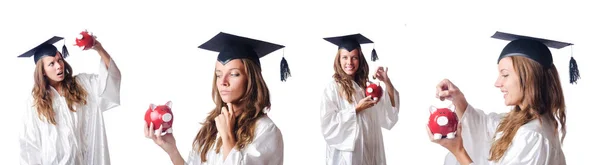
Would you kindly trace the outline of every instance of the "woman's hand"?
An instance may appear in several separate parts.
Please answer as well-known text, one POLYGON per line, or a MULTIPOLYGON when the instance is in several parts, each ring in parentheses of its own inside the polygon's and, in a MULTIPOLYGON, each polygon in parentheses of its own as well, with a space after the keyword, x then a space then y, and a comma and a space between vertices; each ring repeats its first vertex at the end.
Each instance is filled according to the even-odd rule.
POLYGON ((446 79, 443 79, 436 87, 436 98, 438 98, 442 101, 447 100, 453 101, 452 102, 456 108, 456 112, 459 119, 461 119, 463 114, 466 109, 468 105, 468 104, 465 97, 458 87, 453 84, 450 80, 446 79))
POLYGON ((174 137, 172 133, 168 133, 162 134, 163 130, 162 125, 160 126, 158 130, 153 130, 153 123, 151 122, 149 127, 145 121, 144 122, 144 130, 145 136, 150 139, 151 139, 167 153, 171 159, 172 163, 176 165, 182 165, 185 163, 183 158, 179 152, 177 148, 176 143, 174 137))
POLYGON ((369 108, 373 107, 378 101, 373 100, 371 96, 364 97, 366 98, 361 99, 357 105, 356 110, 357 113, 369 108))
POLYGON ((456 130, 455 138, 451 139, 444 138, 440 139, 435 139, 434 140, 433 135, 428 126, 426 126, 426 129, 430 139, 430 141, 439 144, 450 151, 455 157, 459 162, 462 165, 467 165, 473 162, 464 148, 463 144, 463 140, 461 134, 462 129, 462 125, 459 123, 457 127, 457 132, 456 130))
POLYGON ((455 136, 455 138, 451 139, 445 138, 437 139, 437 140, 433 138, 433 135, 431 131, 427 125, 426 128, 431 142, 437 143, 449 150, 449 151, 453 153, 457 153, 462 150, 464 150, 461 134, 461 127, 462 127, 459 123, 455 136))
MULTIPOLYGON (((221 139, 223 144, 222 146, 222 150, 224 155, 228 155, 230 151, 234 148, 236 142, 233 134, 233 130, 235 125, 235 113, 232 106, 231 107, 231 103, 226 104, 229 107, 222 107, 221 112, 221 114, 215 118, 216 127, 221 139)), ((222 157, 225 159, 226 157, 227 156, 222 157)))
POLYGON ((162 125, 160 126, 158 130, 153 130, 153 123, 151 122, 149 128, 146 122, 144 120, 144 130, 145 136, 150 139, 151 139, 167 153, 171 153, 177 150, 176 143, 173 134, 171 133, 162 134, 163 130, 162 125))
POLYGON ((388 73, 388 69, 386 66, 385 68, 380 66, 380 67, 377 68, 375 75, 372 76, 377 79, 378 79, 383 82, 384 82, 387 88, 387 93, 389 96, 392 107, 394 107, 396 106, 394 101, 395 99, 394 93, 396 90, 388 76, 387 71, 388 73))
POLYGON ((391 82, 390 81, 387 73, 388 69, 386 66, 385 68, 381 66, 379 67, 378 67, 374 75, 372 76, 375 78, 387 84, 391 84, 391 82))
POLYGON ((98 51, 104 51, 104 48, 103 48, 101 43, 97 40, 97 36, 93 35, 93 33, 89 32, 86 30, 84 31, 87 32, 92 36, 93 40, 93 46, 90 48, 95 50, 98 51))

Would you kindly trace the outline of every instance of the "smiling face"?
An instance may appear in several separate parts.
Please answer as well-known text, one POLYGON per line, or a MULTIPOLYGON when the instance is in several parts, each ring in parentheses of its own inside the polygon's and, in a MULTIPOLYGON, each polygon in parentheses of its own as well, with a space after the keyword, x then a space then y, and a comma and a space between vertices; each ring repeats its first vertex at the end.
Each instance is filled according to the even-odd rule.
POLYGON ((339 60, 340 66, 347 75, 354 76, 357 71, 359 67, 360 57, 359 49, 355 49, 351 51, 347 51, 346 49, 340 49, 339 54, 340 52, 340 56, 339 60))
POLYGON ((44 75, 49 79, 50 84, 56 84, 64 80, 65 76, 64 72, 65 68, 65 63, 63 59, 61 54, 57 51, 55 56, 54 57, 50 56, 46 56, 41 59, 41 61, 43 64, 44 71, 44 75))
POLYGON ((512 57, 506 57, 501 59, 498 66, 499 75, 495 84, 496 87, 499 88, 504 95, 505 105, 510 106, 518 105, 522 102, 523 98, 523 92, 521 89, 520 77, 515 70, 513 63, 512 57))
POLYGON ((216 81, 216 85, 220 95, 223 102, 228 103, 237 102, 245 94, 247 86, 248 79, 248 75, 246 72, 243 62, 239 59, 235 59, 230 61, 224 65, 219 62, 216 62, 215 71, 216 81))

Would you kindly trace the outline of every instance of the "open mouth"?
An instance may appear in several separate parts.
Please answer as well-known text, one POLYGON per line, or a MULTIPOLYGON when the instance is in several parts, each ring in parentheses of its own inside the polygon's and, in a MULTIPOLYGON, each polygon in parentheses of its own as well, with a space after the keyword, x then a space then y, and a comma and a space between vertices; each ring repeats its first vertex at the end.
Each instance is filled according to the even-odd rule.
POLYGON ((58 76, 62 76, 63 74, 63 72, 60 72, 56 75, 58 76))

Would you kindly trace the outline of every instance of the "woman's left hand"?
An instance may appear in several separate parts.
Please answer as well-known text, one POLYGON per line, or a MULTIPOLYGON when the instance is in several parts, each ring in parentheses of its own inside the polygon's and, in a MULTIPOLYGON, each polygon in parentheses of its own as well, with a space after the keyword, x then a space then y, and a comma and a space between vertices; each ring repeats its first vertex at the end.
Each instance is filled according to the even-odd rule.
POLYGON ((436 140, 433 137, 433 135, 430 130, 428 126, 426 126, 426 129, 427 131, 431 142, 437 143, 449 150, 453 154, 464 151, 464 148, 461 134, 462 128, 461 124, 459 123, 457 127, 457 132, 456 130, 455 138, 451 139, 444 138, 436 140))
POLYGON ((468 165, 473 163, 473 161, 468 154, 465 149, 463 145, 463 140, 461 135, 462 127, 460 123, 459 123, 457 127, 457 131, 454 139, 449 139, 445 138, 437 140, 433 139, 433 136, 428 126, 426 126, 426 127, 429 137, 432 142, 437 143, 449 150, 454 156, 458 162, 462 165, 468 165))
POLYGON ((378 67, 374 75, 372 76, 375 78, 379 80, 380 81, 387 83, 392 83, 388 81, 390 81, 387 73, 388 69, 386 66, 385 68, 381 66, 379 67, 378 67))

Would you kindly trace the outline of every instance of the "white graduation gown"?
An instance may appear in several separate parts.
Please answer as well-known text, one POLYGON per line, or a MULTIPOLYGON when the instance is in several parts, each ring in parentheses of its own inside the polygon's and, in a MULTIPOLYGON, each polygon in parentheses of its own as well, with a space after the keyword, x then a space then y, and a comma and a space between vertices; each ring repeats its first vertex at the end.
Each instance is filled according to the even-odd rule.
POLYGON ((376 105, 357 114, 355 108, 360 100, 365 98, 365 92, 357 83, 353 82, 354 87, 356 91, 354 95, 354 103, 350 104, 341 93, 341 86, 332 79, 326 86, 323 93, 320 107, 321 125, 322 133, 326 142, 326 164, 331 165, 386 165, 386 159, 381 129, 384 128, 390 130, 398 122, 399 104, 399 95, 398 91, 394 91, 394 100, 395 107, 392 106, 388 92, 384 83, 381 83, 384 93, 381 99, 376 105))
POLYGON ((82 87, 86 89, 88 94, 87 101, 87 105, 75 105, 76 112, 71 112, 68 108, 65 98, 59 95, 57 91, 51 87, 53 109, 55 113, 56 125, 40 120, 34 106, 32 97, 28 98, 28 103, 23 115, 19 140, 20 144, 20 160, 21 164, 40 165, 38 164, 51 165, 109 165, 110 161, 106 137, 102 112, 120 105, 120 89, 121 75, 119 70, 111 58, 110 65, 107 69, 103 61, 101 62, 99 74, 92 74, 82 73, 77 75, 75 79, 82 87))
POLYGON ((186 164, 191 165, 283 165, 284 145, 282 135, 280 131, 273 121, 267 116, 263 116, 256 123, 254 139, 245 148, 240 151, 235 148, 233 148, 224 161, 222 152, 216 153, 215 148, 216 144, 211 148, 207 154, 207 162, 201 162, 200 154, 194 150, 190 151, 186 164))
MULTIPOLYGON (((566 165, 565 157, 563 153, 559 137, 555 135, 553 127, 547 118, 543 118, 543 124, 538 120, 533 120, 518 128, 517 132, 513 138, 511 145, 507 150, 502 158, 498 162, 488 161, 490 151, 493 140, 495 134, 498 134, 496 139, 500 138, 502 133, 496 133, 496 129, 500 123, 502 118, 507 113, 493 113, 485 114, 482 110, 476 109, 469 105, 466 110, 461 120, 462 124, 462 130, 463 144, 467 152, 475 165, 499 164, 506 165, 566 165)), ((451 153, 447 153, 445 165, 458 165, 459 163, 451 153)))

